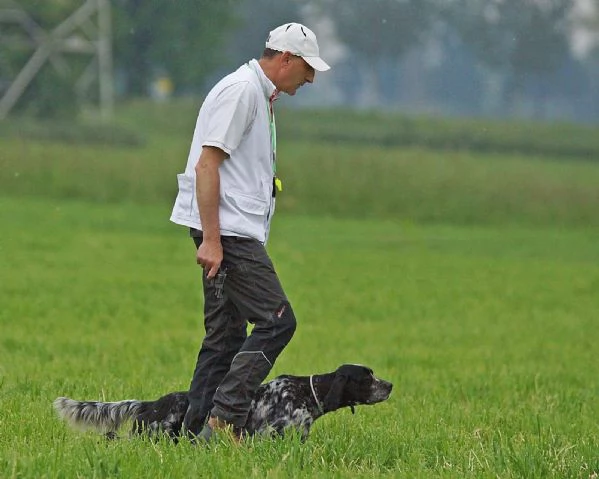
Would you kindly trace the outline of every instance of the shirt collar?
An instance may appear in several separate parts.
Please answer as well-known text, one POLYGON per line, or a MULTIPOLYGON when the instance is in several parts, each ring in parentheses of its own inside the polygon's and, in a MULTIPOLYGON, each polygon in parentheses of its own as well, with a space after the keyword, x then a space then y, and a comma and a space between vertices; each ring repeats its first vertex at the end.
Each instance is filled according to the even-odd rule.
POLYGON ((265 96, 269 101, 273 101, 277 99, 279 92, 275 86, 272 82, 265 74, 262 68, 259 63, 256 59, 252 59, 249 63, 250 68, 254 71, 259 81, 261 87, 265 96))

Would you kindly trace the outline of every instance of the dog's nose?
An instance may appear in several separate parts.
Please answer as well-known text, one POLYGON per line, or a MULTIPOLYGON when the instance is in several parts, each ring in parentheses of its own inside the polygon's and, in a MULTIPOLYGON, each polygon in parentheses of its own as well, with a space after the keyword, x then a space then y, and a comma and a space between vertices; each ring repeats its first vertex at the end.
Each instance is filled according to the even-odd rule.
POLYGON ((385 385, 385 389, 386 387, 387 398, 389 397, 391 393, 393 388, 393 384, 390 382, 385 381, 384 387, 385 385))

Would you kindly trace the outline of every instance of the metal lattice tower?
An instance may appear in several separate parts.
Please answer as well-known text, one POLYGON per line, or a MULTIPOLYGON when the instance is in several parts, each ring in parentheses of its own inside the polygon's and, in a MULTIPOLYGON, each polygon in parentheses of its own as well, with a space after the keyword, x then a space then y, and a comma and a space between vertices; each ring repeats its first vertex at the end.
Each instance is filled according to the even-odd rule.
POLYGON ((109 0, 88 0, 61 23, 50 31, 46 31, 39 26, 16 1, 6 0, 0 3, 0 46, 19 48, 33 48, 34 52, 4 93, 0 100, 0 119, 4 119, 45 64, 49 61, 59 73, 67 73, 69 68, 66 56, 70 54, 87 55, 91 57, 90 62, 74 86, 77 91, 84 92, 90 89, 97 77, 99 89, 100 110, 104 118, 108 118, 112 113, 114 101, 112 52, 111 41, 111 17, 109 0), (8 37, 3 34, 2 27, 7 24, 11 24, 20 28, 24 35, 17 37, 8 37))

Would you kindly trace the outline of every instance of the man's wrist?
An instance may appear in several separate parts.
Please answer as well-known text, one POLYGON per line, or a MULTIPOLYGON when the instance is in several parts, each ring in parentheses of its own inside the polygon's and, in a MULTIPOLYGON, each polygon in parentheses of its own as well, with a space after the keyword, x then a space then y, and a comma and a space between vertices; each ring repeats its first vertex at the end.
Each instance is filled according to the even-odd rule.
POLYGON ((220 243, 220 234, 217 229, 217 231, 215 232, 209 232, 203 231, 203 241, 205 242, 212 243, 216 243, 216 242, 220 243))

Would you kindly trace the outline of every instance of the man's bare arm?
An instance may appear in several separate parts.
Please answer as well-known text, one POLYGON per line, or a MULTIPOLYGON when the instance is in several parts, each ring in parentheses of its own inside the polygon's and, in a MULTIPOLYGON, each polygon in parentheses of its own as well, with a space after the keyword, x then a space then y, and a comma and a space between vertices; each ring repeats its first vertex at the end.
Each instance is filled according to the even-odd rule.
POLYGON ((224 151, 215 147, 207 146, 202 149, 200 157, 195 167, 196 177, 196 193, 203 234, 203 241, 197 252, 197 262, 206 270, 208 279, 214 277, 218 271, 223 258, 222 244, 220 238, 219 208, 220 204, 220 179, 219 168, 221 164, 228 156, 224 151))

